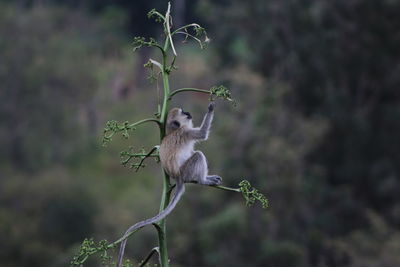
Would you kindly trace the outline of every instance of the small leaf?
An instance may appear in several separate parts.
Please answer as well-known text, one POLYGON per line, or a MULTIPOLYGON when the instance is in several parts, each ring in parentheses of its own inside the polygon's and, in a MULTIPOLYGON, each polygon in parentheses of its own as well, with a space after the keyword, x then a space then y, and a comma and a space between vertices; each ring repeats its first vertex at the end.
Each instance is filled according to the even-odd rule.
POLYGON ((259 201, 264 209, 268 208, 269 204, 269 202, 267 198, 261 193, 258 190, 251 186, 250 182, 246 180, 244 180, 239 183, 240 190, 242 194, 246 201, 246 206, 250 206, 254 205, 256 201, 259 201))
POLYGON ((222 85, 218 86, 214 86, 210 88, 210 92, 211 92, 210 96, 210 100, 214 102, 215 98, 221 98, 228 101, 232 102, 235 107, 237 105, 236 100, 232 99, 231 93, 229 89, 222 85))

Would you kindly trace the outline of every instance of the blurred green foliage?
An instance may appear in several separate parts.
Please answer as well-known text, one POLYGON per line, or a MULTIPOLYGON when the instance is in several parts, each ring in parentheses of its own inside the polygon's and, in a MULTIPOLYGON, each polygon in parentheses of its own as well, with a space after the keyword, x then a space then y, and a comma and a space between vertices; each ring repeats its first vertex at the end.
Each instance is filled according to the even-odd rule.
MULTIPOLYGON (((247 209, 237 201, 227 201, 241 196, 190 186, 178 209, 168 218, 170 255, 176 260, 176 266, 313 266, 317 267, 356 266, 399 266, 400 220, 399 138, 400 132, 399 78, 400 38, 399 1, 348 0, 328 1, 307 0, 285 1, 272 0, 190 1, 174 0, 173 5, 178 21, 205 21, 211 41, 207 54, 190 47, 183 48, 182 57, 176 63, 181 73, 179 77, 172 75, 172 88, 180 88, 188 84, 207 89, 213 84, 226 84, 239 104, 236 108, 218 101, 213 131, 208 142, 200 145, 209 160, 211 171, 222 175, 226 185, 238 184, 244 177, 268 196, 271 205, 267 211, 257 208, 247 209)), ((148 126, 135 131, 129 141, 116 137, 113 147, 101 148, 101 127, 111 118, 134 121, 157 111, 155 99, 157 84, 146 85, 141 81, 146 75, 142 67, 150 51, 135 56, 129 43, 134 35, 147 36, 157 34, 145 15, 152 8, 165 9, 163 1, 0 1, 0 265, 5 267, 24 266, 67 266, 83 237, 112 240, 121 235, 127 225, 157 213, 161 178, 158 167, 152 162, 137 174, 119 165, 118 152, 130 146, 145 143, 148 149, 157 144, 157 138, 148 126)), ((150 229, 140 233, 129 245, 128 254, 134 265, 155 246, 155 233, 150 229)), ((174 104, 192 112, 198 124, 208 96, 177 95, 174 104)), ((98 261, 94 260, 86 266, 100 266, 98 261)))

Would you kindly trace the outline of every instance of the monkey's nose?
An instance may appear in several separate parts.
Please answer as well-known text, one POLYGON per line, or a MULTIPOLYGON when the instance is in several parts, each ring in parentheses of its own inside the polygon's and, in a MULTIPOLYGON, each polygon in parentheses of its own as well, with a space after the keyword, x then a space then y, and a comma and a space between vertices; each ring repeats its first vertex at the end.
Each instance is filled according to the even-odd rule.
POLYGON ((188 112, 182 112, 183 114, 187 116, 188 119, 192 119, 192 117, 190 113, 188 112))

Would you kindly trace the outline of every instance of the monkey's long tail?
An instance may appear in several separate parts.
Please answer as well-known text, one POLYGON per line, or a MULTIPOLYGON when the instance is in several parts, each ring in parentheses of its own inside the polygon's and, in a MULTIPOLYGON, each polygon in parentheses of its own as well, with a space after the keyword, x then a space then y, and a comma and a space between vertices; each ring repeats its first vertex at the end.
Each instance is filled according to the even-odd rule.
POLYGON ((141 228, 147 225, 155 223, 163 219, 174 209, 176 205, 179 201, 185 190, 184 182, 177 180, 176 186, 176 190, 173 198, 165 209, 154 217, 144 220, 133 225, 126 231, 123 237, 124 239, 121 243, 118 259, 118 262, 117 267, 121 267, 123 259, 124 252, 129 234, 130 234, 136 230, 141 228))

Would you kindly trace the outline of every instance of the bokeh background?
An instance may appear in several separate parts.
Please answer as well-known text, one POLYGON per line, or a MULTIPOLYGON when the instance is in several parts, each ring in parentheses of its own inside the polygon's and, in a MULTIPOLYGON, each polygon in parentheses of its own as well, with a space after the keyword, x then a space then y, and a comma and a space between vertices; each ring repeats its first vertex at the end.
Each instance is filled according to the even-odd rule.
MULTIPOLYGON (((236 108, 225 102, 218 102, 213 130, 209 141, 199 146, 209 158, 210 169, 224 178, 225 185, 234 186, 245 178, 266 194, 270 201, 270 209, 264 210, 259 207, 246 208, 239 194, 189 184, 183 199, 167 221, 169 251, 173 266, 372 267, 400 267, 400 1, 396 0, 206 0, 198 1, 172 0, 174 26, 197 22, 205 26, 211 41, 208 50, 201 50, 194 44, 178 45, 178 69, 171 77, 172 88, 189 87, 207 88, 220 84, 228 86, 239 103, 236 108)), ((145 49, 133 54, 131 43, 134 36, 162 36, 159 25, 145 16, 152 7, 165 12, 167 2, 158 0, 69 0, 0 0, 0 265, 4 267, 67 266, 85 236, 114 241, 130 225, 158 212, 161 190, 161 172, 158 164, 150 161, 146 168, 137 173, 119 164, 119 152, 130 146, 149 148, 158 143, 158 135, 152 125, 143 126, 132 134, 131 139, 116 138, 105 148, 101 147, 102 128, 107 120, 132 121, 151 116, 156 110, 157 86, 146 81, 147 73, 142 66, 150 56, 157 58, 153 50, 145 49)), ((155 231, 150 227, 138 233, 129 241, 127 254, 133 263, 140 261, 157 242, 155 231)), ((207 106, 208 96, 185 93, 176 98, 173 103, 192 112, 198 124, 207 106)), ((85 266, 100 266, 99 262, 93 259, 85 266)))

